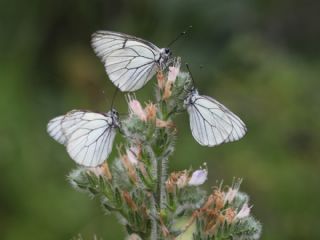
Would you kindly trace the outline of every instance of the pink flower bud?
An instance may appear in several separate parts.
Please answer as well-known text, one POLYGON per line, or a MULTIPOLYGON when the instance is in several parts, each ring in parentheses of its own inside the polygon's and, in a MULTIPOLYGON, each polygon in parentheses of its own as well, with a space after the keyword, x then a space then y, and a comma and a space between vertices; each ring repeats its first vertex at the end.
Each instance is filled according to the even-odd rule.
POLYGON ((238 213, 235 218, 237 219, 241 219, 249 216, 251 208, 252 207, 249 207, 247 203, 244 203, 241 209, 238 213))
POLYGON ((229 189, 224 198, 224 202, 227 203, 225 202, 231 203, 234 199, 237 193, 238 193, 238 189, 229 188, 229 189))
POLYGON ((179 56, 175 61, 173 65, 169 67, 168 80, 169 82, 174 83, 176 79, 178 74, 179 74, 180 70, 181 60, 179 56))
POLYGON ((171 83, 175 82, 176 78, 180 71, 180 66, 170 66, 169 69, 168 77, 168 81, 173 82, 171 83))
POLYGON ((129 99, 129 107, 132 114, 134 114, 139 117, 142 121, 146 121, 147 120, 147 116, 139 101, 135 99, 129 99))
POLYGON ((132 165, 137 165, 138 161, 137 156, 139 153, 139 152, 138 148, 134 147, 130 147, 130 148, 126 150, 126 152, 128 159, 132 165))

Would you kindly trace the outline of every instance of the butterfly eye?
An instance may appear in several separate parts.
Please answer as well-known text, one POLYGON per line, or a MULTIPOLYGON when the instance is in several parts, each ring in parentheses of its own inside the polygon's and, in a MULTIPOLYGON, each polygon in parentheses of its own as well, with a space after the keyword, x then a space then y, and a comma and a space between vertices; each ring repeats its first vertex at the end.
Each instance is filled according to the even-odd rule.
POLYGON ((113 115, 118 116, 118 112, 117 111, 113 109, 112 112, 113 115))
POLYGON ((171 52, 169 48, 165 48, 165 54, 171 54, 171 52))

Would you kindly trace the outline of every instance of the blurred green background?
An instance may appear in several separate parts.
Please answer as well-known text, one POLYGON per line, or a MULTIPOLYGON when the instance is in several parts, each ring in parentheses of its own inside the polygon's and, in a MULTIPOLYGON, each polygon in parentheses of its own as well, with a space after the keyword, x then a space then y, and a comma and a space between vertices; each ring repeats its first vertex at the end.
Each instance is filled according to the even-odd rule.
MULTIPOLYGON (((241 141, 212 148, 201 147, 192 138, 186 113, 177 117, 178 135, 176 152, 170 163, 170 169, 196 168, 206 161, 209 167, 209 178, 207 188, 223 178, 226 183, 231 183, 233 176, 245 178, 241 188, 250 195, 254 214, 263 224, 263 239, 320 239, 319 217, 320 191, 320 147, 320 93, 320 54, 319 1, 276 0, 184 0, 140 0, 42 1, 0 0, 0 7, 0 170, 0 238, 8 240, 25 239, 70 239, 80 233, 87 239, 91 239, 94 234, 105 239, 123 239, 124 233, 114 216, 104 216, 97 202, 72 189, 66 180, 67 175, 75 166, 66 153, 64 147, 55 142, 46 134, 46 124, 51 118, 76 108, 107 111, 115 88, 107 78, 103 66, 90 47, 90 35, 97 30, 112 30, 132 34, 151 41, 160 47, 164 46, 189 25, 193 25, 192 32, 172 47, 173 52, 191 65, 200 92, 214 97, 240 116, 248 126, 248 134, 241 141)), ((151 96, 154 80, 136 94, 139 99, 148 100, 151 96)), ((120 112, 126 112, 127 108, 122 94, 117 95, 116 106, 120 112)))

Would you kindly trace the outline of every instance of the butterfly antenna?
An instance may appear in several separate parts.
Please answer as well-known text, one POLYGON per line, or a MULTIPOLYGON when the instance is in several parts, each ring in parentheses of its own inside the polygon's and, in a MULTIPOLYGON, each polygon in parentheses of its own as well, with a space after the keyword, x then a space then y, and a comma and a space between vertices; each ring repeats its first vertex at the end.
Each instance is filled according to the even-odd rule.
MULTIPOLYGON (((105 91, 103 89, 101 92, 104 97, 106 96, 105 91)), ((109 103, 109 99, 108 98, 104 98, 106 99, 106 103, 108 106, 109 103)))
POLYGON ((167 45, 169 47, 173 44, 179 39, 183 36, 187 34, 192 28, 192 25, 190 25, 186 30, 182 32, 173 40, 167 45))
POLYGON ((117 87, 113 95, 111 105, 111 109, 113 109, 115 98, 119 90, 119 88, 117 87))
POLYGON ((193 85, 195 85, 195 82, 192 74, 188 63, 185 64, 190 75, 193 85))

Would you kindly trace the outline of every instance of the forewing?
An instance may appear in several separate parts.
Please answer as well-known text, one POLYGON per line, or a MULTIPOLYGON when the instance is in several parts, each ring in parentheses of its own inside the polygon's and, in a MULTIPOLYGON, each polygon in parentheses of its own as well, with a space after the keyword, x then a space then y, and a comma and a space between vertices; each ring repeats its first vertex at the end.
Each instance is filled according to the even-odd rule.
POLYGON ((47 131, 52 138, 54 139, 58 142, 62 144, 66 144, 67 139, 62 129, 62 121, 64 118, 64 116, 59 116, 55 118, 51 120, 50 120, 47 126, 47 131))
POLYGON ((109 31, 96 31, 92 36, 92 41, 91 39, 92 46, 96 54, 103 60, 113 51, 119 49, 120 49, 131 46, 132 45, 140 44, 148 47, 153 50, 153 51, 158 52, 160 51, 158 47, 153 44, 152 43, 140 38, 133 36, 127 34, 109 31))
POLYGON ((98 32, 93 35, 92 41, 92 45, 96 53, 102 60, 105 66, 106 71, 111 81, 122 91, 134 91, 139 89, 145 85, 154 75, 158 69, 158 65, 157 61, 160 56, 160 51, 158 47, 145 40, 124 34, 105 31, 106 32, 98 32))
POLYGON ((206 96, 202 96, 198 95, 195 99, 194 103, 189 105, 187 109, 190 117, 190 125, 192 133, 194 137, 201 145, 208 146, 215 146, 220 144, 224 142, 228 142, 235 141, 241 138, 245 134, 246 130, 245 124, 239 118, 223 105, 218 102, 212 98, 206 96))

